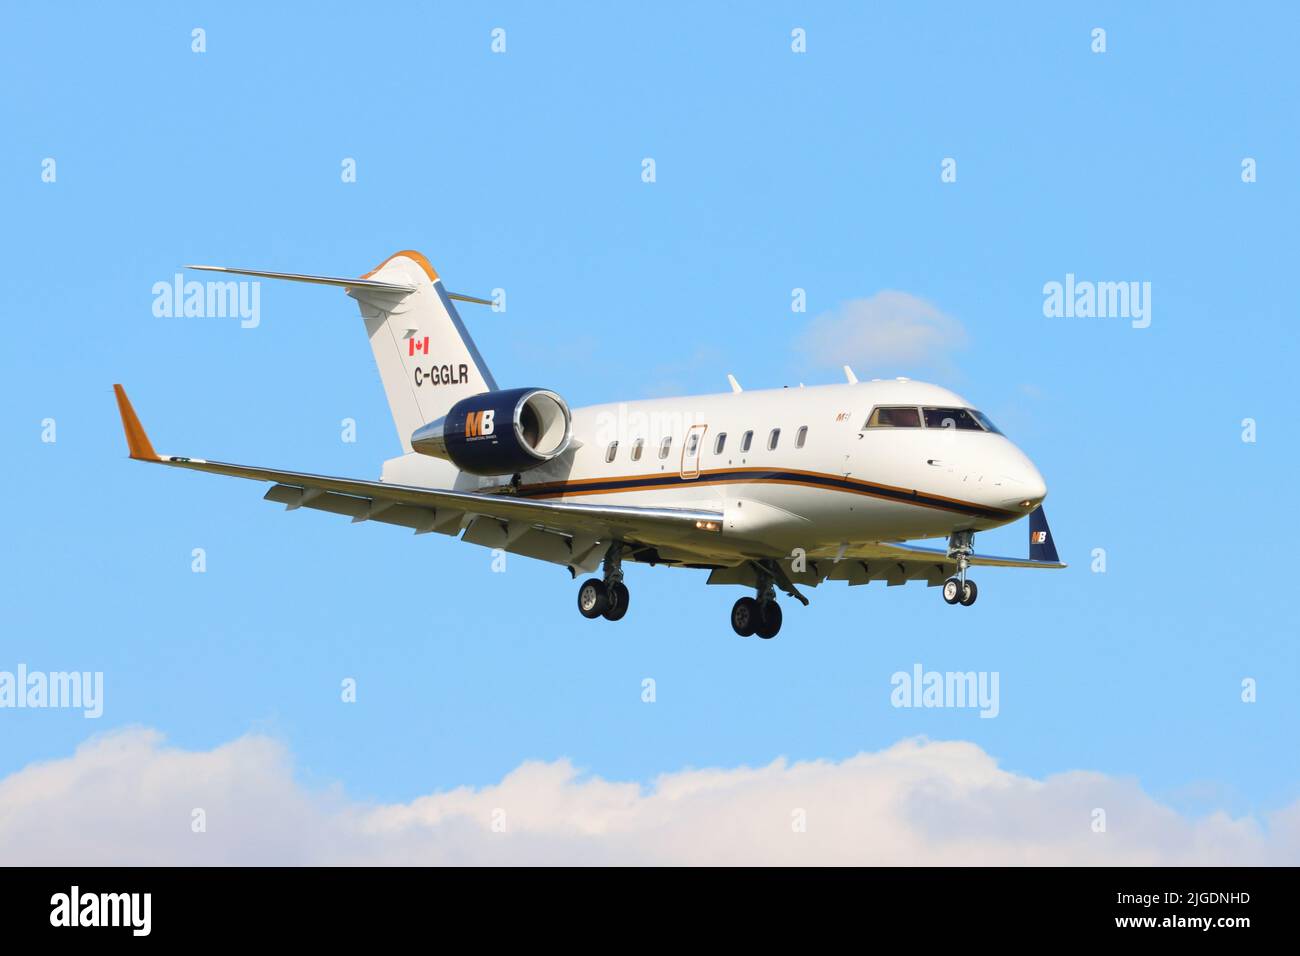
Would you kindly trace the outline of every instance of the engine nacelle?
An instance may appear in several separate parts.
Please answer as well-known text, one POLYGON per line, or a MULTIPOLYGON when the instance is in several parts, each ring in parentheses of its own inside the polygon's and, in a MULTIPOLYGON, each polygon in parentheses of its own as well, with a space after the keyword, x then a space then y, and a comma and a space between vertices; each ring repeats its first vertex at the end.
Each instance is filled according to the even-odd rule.
POLYGON ((418 429, 411 437, 412 448, 420 453, 449 460, 462 470, 477 475, 503 475, 526 471, 552 460, 568 448, 571 440, 571 414, 568 406, 556 392, 536 388, 520 388, 478 394, 461 400, 452 406, 447 415, 418 429))

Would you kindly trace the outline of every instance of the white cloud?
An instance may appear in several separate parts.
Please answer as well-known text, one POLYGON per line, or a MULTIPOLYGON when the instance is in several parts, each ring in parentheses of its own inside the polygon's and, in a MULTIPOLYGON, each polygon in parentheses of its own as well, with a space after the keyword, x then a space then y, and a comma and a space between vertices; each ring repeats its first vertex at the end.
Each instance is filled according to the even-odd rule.
POLYGON ((1294 864, 1300 861, 1300 802, 1264 821, 1218 814, 1188 820, 1150 798, 1132 781, 1080 771, 1037 780, 1000 769, 988 754, 972 743, 913 740, 839 761, 775 762, 760 768, 686 770, 661 776, 648 787, 581 775, 566 761, 525 763, 492 787, 454 789, 398 804, 368 805, 349 800, 336 788, 313 792, 297 783, 286 748, 265 736, 250 735, 206 752, 167 748, 157 731, 132 729, 91 739, 68 758, 32 765, 0 781, 0 858, 10 865, 175 864, 412 864, 565 863, 734 864, 1294 864), (207 833, 191 833, 191 811, 198 806, 206 811, 207 833), (1107 833, 1092 832, 1092 812, 1099 807, 1106 811, 1107 833), (806 833, 792 828, 796 810, 806 813, 806 833), (505 833, 491 829, 504 812, 505 833))
POLYGON ((851 300, 812 320, 799 342, 800 348, 816 363, 831 366, 848 364, 891 371, 917 367, 948 368, 952 351, 966 346, 967 336, 961 323, 945 314, 930 302, 901 291, 886 290, 864 299, 851 300))

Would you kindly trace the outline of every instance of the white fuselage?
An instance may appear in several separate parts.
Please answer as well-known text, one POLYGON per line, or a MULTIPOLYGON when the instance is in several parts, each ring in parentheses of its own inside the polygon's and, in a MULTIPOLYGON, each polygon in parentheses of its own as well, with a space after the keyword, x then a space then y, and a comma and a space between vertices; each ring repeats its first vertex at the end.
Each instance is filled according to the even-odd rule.
POLYGON ((874 408, 973 409, 969 403, 946 389, 908 379, 645 400, 574 409, 572 427, 576 449, 521 476, 520 497, 713 510, 725 514, 724 542, 738 554, 788 547, 823 548, 856 541, 897 541, 945 536, 955 531, 986 529, 1006 524, 1028 514, 1047 495, 1044 481, 1029 458, 1004 436, 993 431, 926 425, 924 414, 916 427, 865 427, 874 408), (746 432, 753 432, 747 449, 743 446, 746 432))

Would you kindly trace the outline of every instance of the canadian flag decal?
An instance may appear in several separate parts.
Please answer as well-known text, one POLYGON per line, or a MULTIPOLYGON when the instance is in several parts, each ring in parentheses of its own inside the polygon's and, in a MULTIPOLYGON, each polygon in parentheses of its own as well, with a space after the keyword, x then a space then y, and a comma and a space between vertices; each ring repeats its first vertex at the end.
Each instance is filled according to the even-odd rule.
POLYGON ((429 337, 426 336, 421 339, 413 338, 408 339, 408 355, 413 356, 420 354, 427 356, 429 353, 429 337))

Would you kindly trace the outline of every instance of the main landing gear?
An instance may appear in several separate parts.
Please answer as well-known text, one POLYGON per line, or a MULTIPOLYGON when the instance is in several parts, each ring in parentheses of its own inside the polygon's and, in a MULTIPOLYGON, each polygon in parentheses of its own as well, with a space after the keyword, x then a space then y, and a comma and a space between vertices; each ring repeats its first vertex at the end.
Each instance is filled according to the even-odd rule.
POLYGON ((782 611, 775 598, 772 575, 763 570, 759 574, 755 598, 743 597, 734 604, 731 613, 731 624, 735 632, 742 637, 756 635, 764 639, 770 639, 776 636, 782 625, 782 611))
POLYGON ((622 545, 615 541, 606 553, 603 565, 603 578, 591 578, 583 582, 579 589, 577 602, 580 613, 589 620, 601 617, 611 621, 618 621, 627 613, 630 597, 628 589, 624 583, 621 562, 622 545))
POLYGON ((964 606, 973 605, 977 599, 978 589, 974 581, 966 579, 970 556, 973 552, 973 531, 952 532, 949 539, 948 557, 957 561, 957 575, 947 580, 942 587, 945 602, 951 605, 960 604, 964 606))

